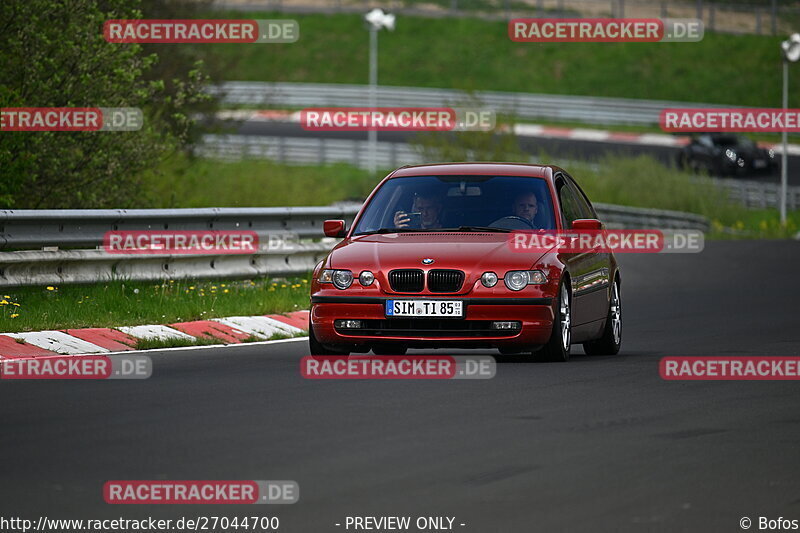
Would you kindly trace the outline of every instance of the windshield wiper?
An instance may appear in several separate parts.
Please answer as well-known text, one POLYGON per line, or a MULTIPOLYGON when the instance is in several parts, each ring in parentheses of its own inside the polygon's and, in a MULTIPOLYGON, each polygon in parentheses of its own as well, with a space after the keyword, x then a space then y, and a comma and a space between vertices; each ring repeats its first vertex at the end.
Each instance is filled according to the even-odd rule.
POLYGON ((433 231, 429 229, 411 228, 379 228, 381 229, 364 232, 360 232, 353 235, 358 236, 380 234, 396 233, 411 232, 428 232, 433 231))
POLYGON ((455 229, 446 229, 443 231, 454 231, 477 232, 488 232, 509 233, 513 231, 513 230, 505 228, 492 227, 482 226, 460 226, 455 229))

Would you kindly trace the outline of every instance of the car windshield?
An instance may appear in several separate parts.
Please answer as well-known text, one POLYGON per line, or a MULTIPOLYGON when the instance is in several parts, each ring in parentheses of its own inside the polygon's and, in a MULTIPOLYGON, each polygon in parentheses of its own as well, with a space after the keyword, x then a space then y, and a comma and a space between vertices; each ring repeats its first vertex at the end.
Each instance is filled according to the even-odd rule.
POLYGON ((731 136, 718 136, 714 138, 714 142, 719 146, 726 147, 736 147, 749 148, 754 145, 753 141, 745 137, 731 136))
POLYGON ((504 232, 516 230, 545 229, 555 229, 552 203, 546 181, 541 178, 530 177, 484 176, 419 176, 390 179, 379 189, 366 208, 354 231, 354 235, 427 230, 504 232))

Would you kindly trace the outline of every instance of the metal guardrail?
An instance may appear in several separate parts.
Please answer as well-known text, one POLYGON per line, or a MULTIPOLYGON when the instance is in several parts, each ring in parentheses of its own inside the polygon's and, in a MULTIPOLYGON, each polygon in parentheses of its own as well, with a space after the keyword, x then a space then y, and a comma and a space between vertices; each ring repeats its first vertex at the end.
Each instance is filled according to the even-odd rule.
MULTIPOLYGON (((366 141, 347 139, 319 138, 295 138, 235 135, 206 135, 195 151, 199 156, 233 160, 252 157, 270 159, 283 164, 319 164, 345 163, 368 169, 368 147, 366 141)), ((779 208, 780 188, 779 184, 748 180, 709 178, 714 185, 728 192, 730 199, 749 208, 779 208)), ((377 164, 379 168, 391 169, 408 164, 421 164, 427 160, 409 144, 385 142, 376 143, 377 164)), ((800 209, 800 186, 789 186, 786 204, 790 210, 800 209)), ((530 162, 538 162, 535 157, 531 157, 530 162)))
POLYGON ((300 274, 312 269, 329 251, 336 240, 324 238, 321 223, 327 219, 344 219, 351 222, 359 206, 329 206, 323 207, 171 209, 123 210, 30 210, 0 211, 0 249, 14 251, 0 251, 0 286, 12 286, 42 284, 86 283, 116 279, 147 280, 197 278, 252 277, 270 275, 300 274), (101 249, 105 232, 133 230, 245 230, 257 233, 262 244, 254 254, 111 254, 101 249), (299 239, 288 247, 269 247, 270 237, 288 234, 299 239), (94 249, 63 249, 89 246, 94 249))
MULTIPOLYGON (((314 268, 337 240, 323 238, 322 223, 325 219, 342 218, 351 223, 359 208, 358 204, 345 206, 296 208, 134 210, 128 211, 93 210, 25 211, 4 211, 1 235, 6 246, 44 249, 0 252, 0 286, 105 282, 114 279, 147 280, 194 278, 233 278, 301 274, 314 268), (275 228, 319 240, 315 242, 299 241, 288 249, 271 250, 262 248, 254 254, 110 254, 100 248, 104 232, 122 228, 129 230, 194 229, 249 229, 263 235, 275 228), (98 246, 94 249, 57 249, 77 245, 98 246)), ((609 228, 646 227, 669 229, 696 229, 707 231, 710 225, 706 217, 680 212, 600 204, 594 204, 599 216, 609 228)))
MULTIPOLYGON (((652 125, 658 124, 661 111, 666 108, 704 107, 709 108, 725 107, 717 104, 597 97, 570 96, 490 91, 477 91, 471 94, 452 89, 380 86, 376 89, 378 106, 417 107, 429 107, 479 105, 494 109, 498 113, 511 113, 522 119, 546 119, 566 121, 576 121, 588 124, 652 125)), ((289 108, 350 106, 359 107, 368 101, 368 85, 362 85, 273 82, 253 82, 229 81, 210 89, 211 93, 222 97, 224 104, 277 106, 289 108)))
POLYGON ((791 18, 800 16, 800 5, 782 0, 772 0, 767 3, 723 3, 704 0, 470 0, 342 0, 217 0, 214 4, 218 8, 248 11, 279 11, 289 13, 365 13, 376 6, 397 14, 436 17, 478 17, 489 20, 504 20, 514 17, 557 17, 584 18, 588 17, 677 18, 694 18, 703 20, 706 30, 738 34, 747 33, 776 35, 790 30, 791 18))

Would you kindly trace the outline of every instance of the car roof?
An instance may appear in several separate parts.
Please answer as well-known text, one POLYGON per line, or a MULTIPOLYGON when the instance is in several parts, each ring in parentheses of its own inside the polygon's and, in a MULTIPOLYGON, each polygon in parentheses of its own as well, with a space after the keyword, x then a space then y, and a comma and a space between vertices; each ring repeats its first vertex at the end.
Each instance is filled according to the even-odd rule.
POLYGON ((484 175, 507 176, 536 177, 549 179, 557 172, 562 170, 558 167, 550 165, 539 165, 515 163, 460 162, 454 163, 431 164, 401 167, 392 173, 389 178, 417 176, 446 175, 484 175))

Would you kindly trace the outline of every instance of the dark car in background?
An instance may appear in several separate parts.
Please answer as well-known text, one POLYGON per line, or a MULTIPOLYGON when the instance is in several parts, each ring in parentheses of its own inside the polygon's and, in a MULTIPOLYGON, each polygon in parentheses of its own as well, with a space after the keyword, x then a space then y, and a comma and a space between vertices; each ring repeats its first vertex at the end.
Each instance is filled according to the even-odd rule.
POLYGON ((693 138, 689 144, 684 147, 678 155, 678 164, 680 168, 717 176, 768 174, 776 174, 780 166, 773 150, 759 147, 755 142, 743 136, 727 133, 702 133, 693 138))

